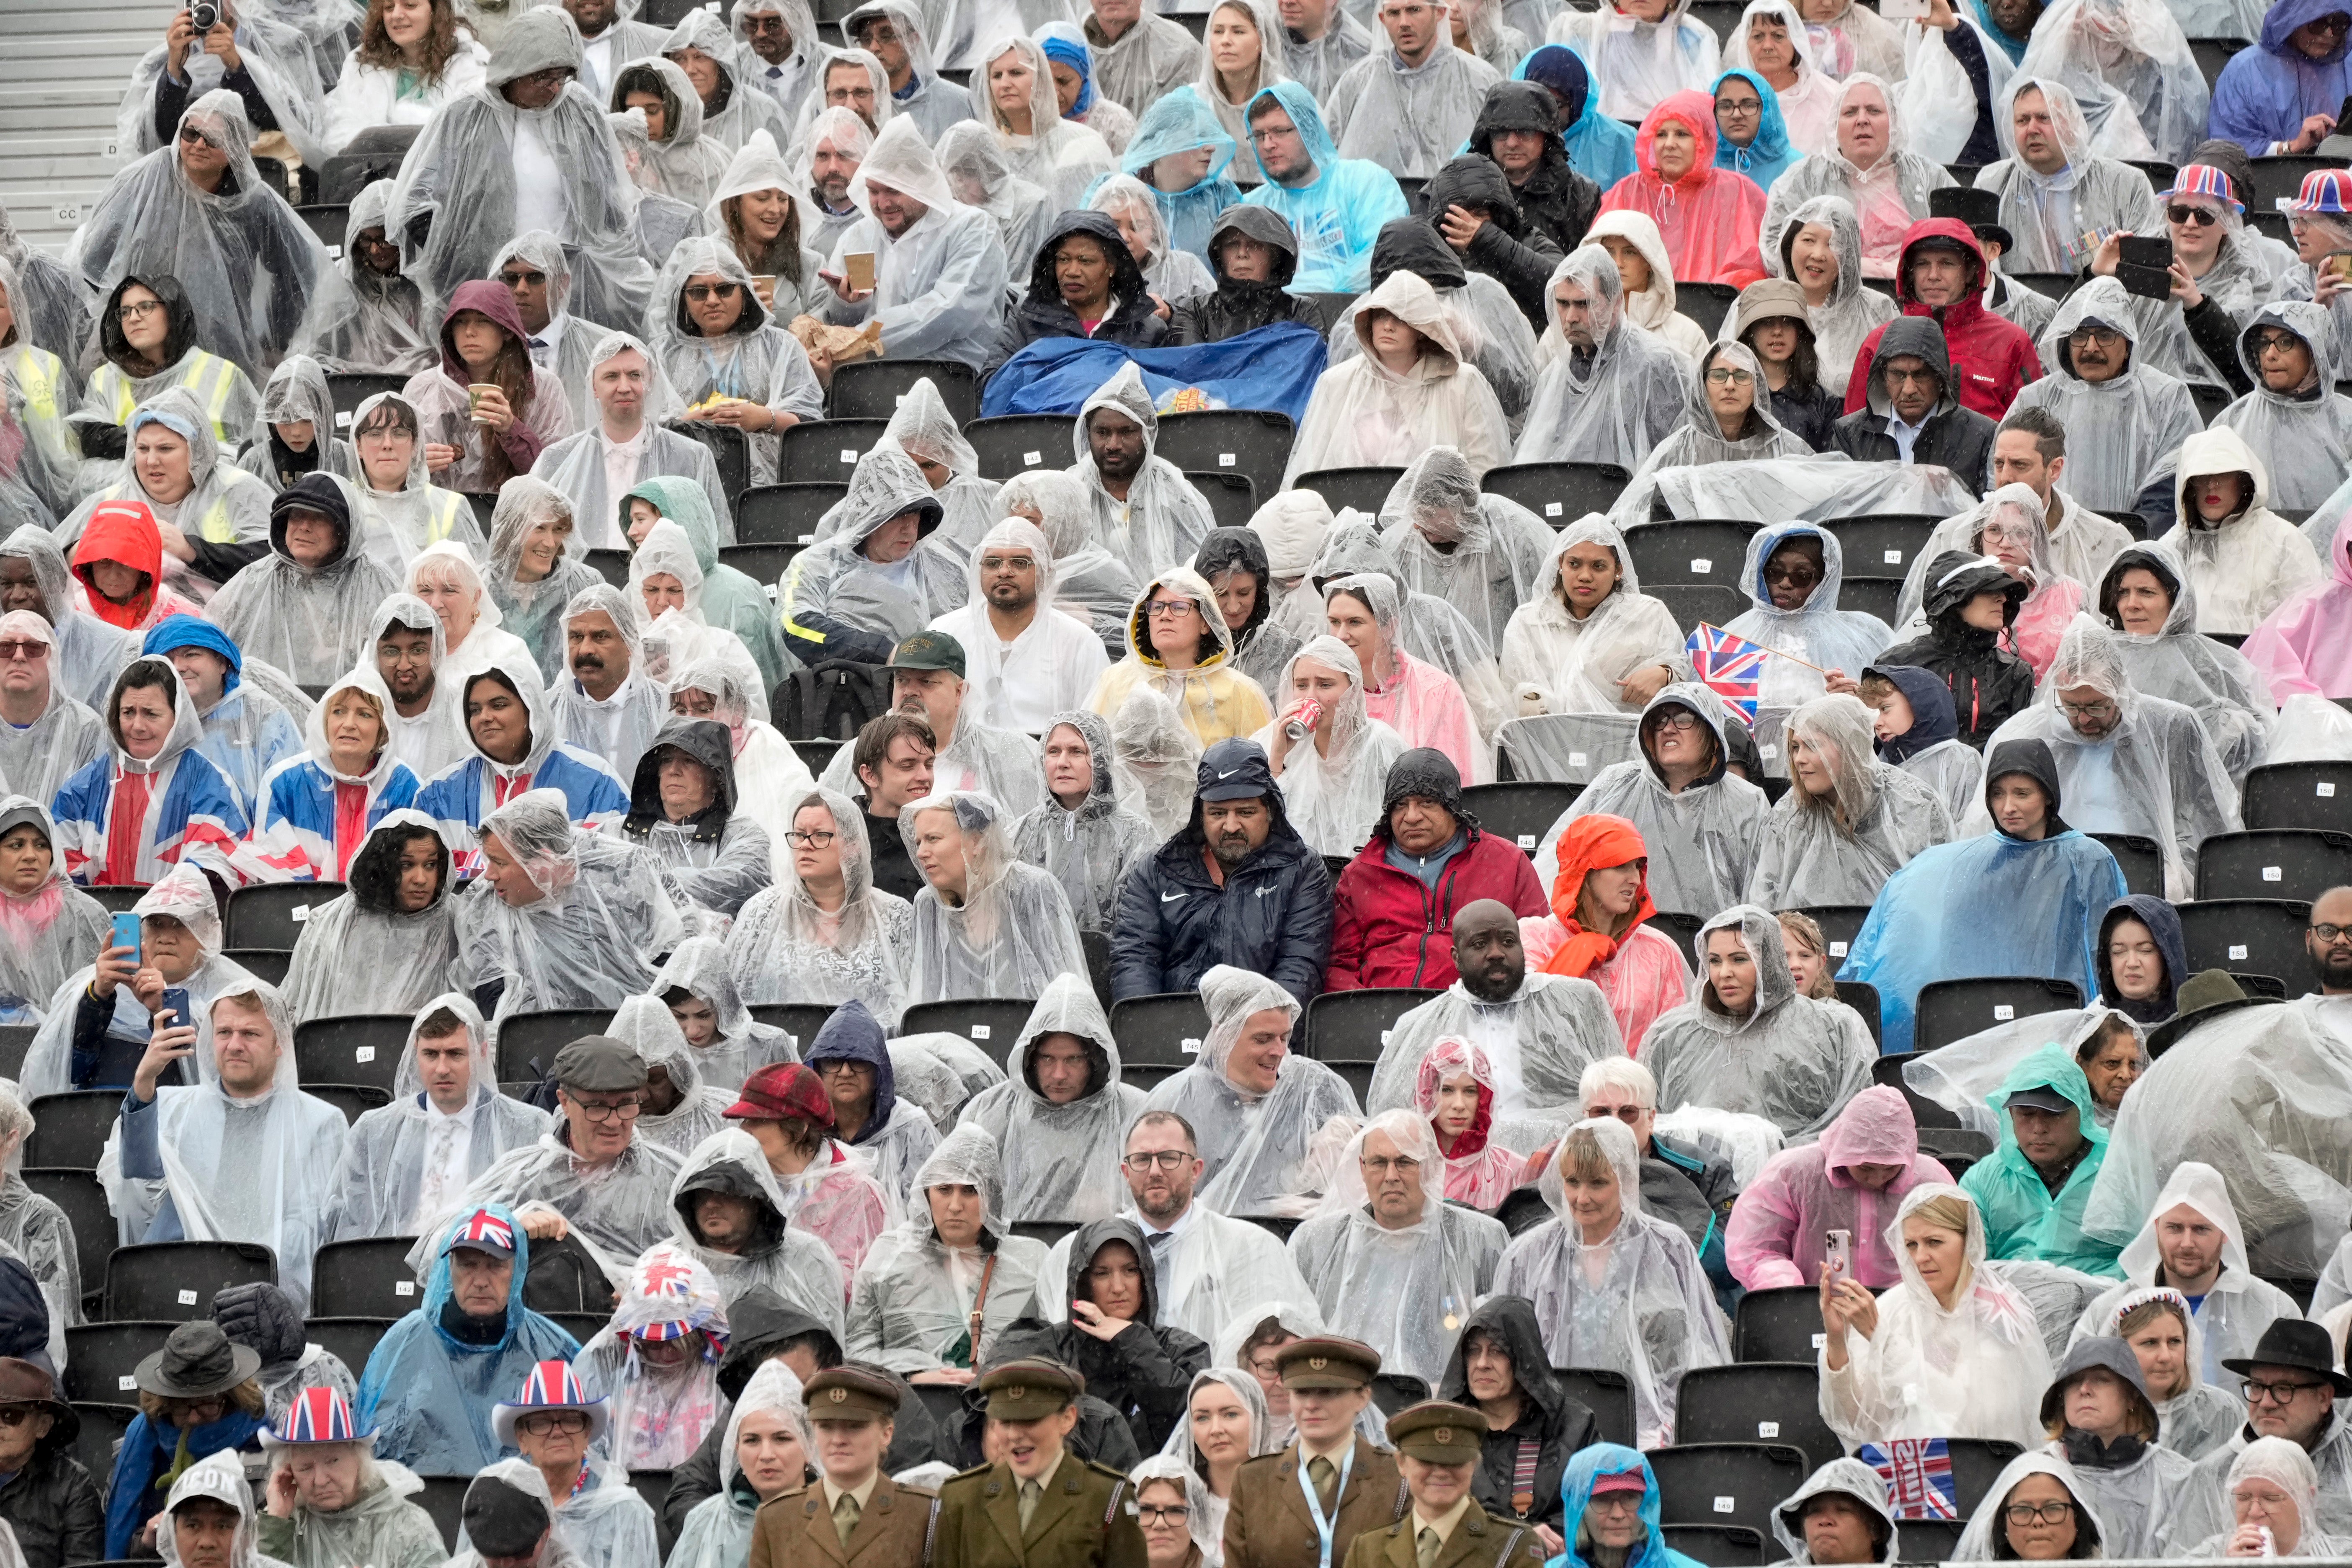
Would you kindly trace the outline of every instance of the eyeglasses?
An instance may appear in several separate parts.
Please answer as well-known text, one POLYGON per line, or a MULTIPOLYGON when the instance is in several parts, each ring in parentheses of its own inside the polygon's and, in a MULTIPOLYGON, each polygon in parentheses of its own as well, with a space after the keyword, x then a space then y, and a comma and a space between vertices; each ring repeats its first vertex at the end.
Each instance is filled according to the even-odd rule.
POLYGON ((633 1098, 616 1102, 590 1101, 566 1095, 591 1122, 600 1123, 615 1120, 635 1121, 643 1108, 643 1100, 633 1098))
POLYGON ((2277 331, 2268 331, 2254 335, 2253 345, 2259 353, 2274 352, 2286 353, 2304 346, 2304 340, 2294 333, 2277 331))
POLYGON ((11 661, 18 659, 33 661, 47 658, 50 645, 37 640, 25 639, 0 642, 0 661, 11 661))
POLYGON ((1184 615, 1197 613, 1197 607, 1191 600, 1152 600, 1148 602, 1147 610, 1148 616, 1153 618, 1179 619, 1184 615))
POLYGON ((1890 364, 1882 372, 1889 384, 1930 385, 1939 383, 1941 378, 1932 367, 1924 365, 1913 370, 1900 369, 1890 364))
POLYGON ((1717 99, 1717 109, 1719 115, 1740 117, 1752 116, 1760 113, 1760 100, 1717 99))
POLYGON ((1360 1156, 1360 1164, 1364 1172, 1377 1179, 1392 1172, 1401 1174, 1419 1170, 1420 1161, 1408 1157, 1360 1156))
POLYGON ((1170 1505, 1138 1504, 1139 1520, 1146 1525, 1157 1523, 1181 1524, 1187 1521, 1189 1515, 1189 1507, 1181 1504, 1170 1505))
POLYGON ((2051 1500, 2037 1503, 2009 1504, 2002 1510, 2007 1521, 2011 1525, 2025 1526, 2039 1522, 2055 1525, 2063 1523, 2074 1511, 2074 1504, 2069 1500, 2051 1500))
POLYGON ((1122 1163, 1129 1168, 1140 1171, 1157 1169, 1172 1173, 1197 1157, 1188 1152, 1178 1150, 1130 1153, 1125 1156, 1122 1163))
POLYGON ((2105 700, 2087 704, 2077 704, 2066 701, 2062 699, 2059 705, 2063 713, 2071 718, 2091 718, 2113 714, 2116 710, 2114 702, 2105 700))
POLYGON ((2307 1390, 2326 1387, 2326 1384, 2313 1382, 2273 1383, 2247 1379, 2241 1382, 2244 1395, 2251 1404, 2274 1404, 2283 1405, 2290 1403, 2298 1393, 2307 1390))
POLYGON ((1663 711, 1651 721, 1655 730, 1679 731, 1696 730, 1701 721, 1698 716, 1686 710, 1663 711))
POLYGON ((822 1077, 854 1075, 860 1070, 867 1068, 867 1064, 850 1058, 824 1058, 812 1064, 813 1069, 822 1077))
POLYGON ((152 314, 163 311, 165 308, 162 301, 151 300, 134 303, 127 303, 118 307, 115 313, 118 321, 126 321, 142 320, 152 314))
POLYGON ((2112 330, 2102 328, 2079 328, 2069 334, 2069 343, 2074 346, 2094 345, 2104 350, 2115 348, 2123 342, 2122 334, 2112 330))
POLYGON ((726 301, 735 298, 740 286, 731 281, 713 285, 691 284, 685 289, 686 297, 694 303, 702 303, 713 300, 726 301))
POLYGON ((2213 226, 2221 221, 2221 215, 2216 209, 2177 204, 2167 206, 2167 216, 2170 223, 2177 226, 2213 226))
POLYGON ((836 834, 830 830, 816 830, 807 831, 794 829, 785 832, 786 842, 794 848, 829 847, 835 839, 836 834))
POLYGON ((2307 928, 2310 934, 2315 937, 2324 945, 2331 945, 2340 940, 2352 940, 2352 928, 2322 922, 2315 924, 2307 928))
POLYGON ((1748 370, 1721 366, 1710 367, 1706 374, 1706 379, 1711 386, 1752 386, 1754 376, 1748 370))
POLYGON ((588 1415, 584 1412, 566 1410, 536 1414, 521 1417, 517 1424, 521 1430, 536 1436, 557 1433, 578 1434, 585 1431, 590 1424, 588 1415))

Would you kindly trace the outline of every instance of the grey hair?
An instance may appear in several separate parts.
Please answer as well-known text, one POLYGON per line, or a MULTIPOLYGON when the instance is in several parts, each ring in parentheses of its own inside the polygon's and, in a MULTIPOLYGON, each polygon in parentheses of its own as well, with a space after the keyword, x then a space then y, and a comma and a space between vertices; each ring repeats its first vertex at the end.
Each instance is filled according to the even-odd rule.
POLYGON ((1603 1057, 1586 1065, 1580 1081, 1580 1100, 1588 1100, 1601 1089, 1616 1089, 1631 1096, 1641 1108, 1654 1110, 1657 1105, 1657 1084, 1653 1072, 1640 1062, 1626 1057, 1603 1057))

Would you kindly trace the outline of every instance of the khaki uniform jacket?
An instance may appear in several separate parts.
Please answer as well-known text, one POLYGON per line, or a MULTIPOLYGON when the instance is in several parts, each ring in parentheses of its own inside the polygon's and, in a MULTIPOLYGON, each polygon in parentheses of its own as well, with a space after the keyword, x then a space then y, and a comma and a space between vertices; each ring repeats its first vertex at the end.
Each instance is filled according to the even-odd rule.
POLYGON ((1066 1453, 1038 1501, 1026 1531, 1020 1524, 1018 1483, 1008 1465, 983 1465, 950 1478, 940 1489, 941 1510, 936 1562, 938 1568, 1147 1568, 1147 1549, 1132 1508, 1133 1488, 1123 1473, 1066 1453))
POLYGON ((814 1482, 771 1500, 757 1510, 749 1555, 750 1568, 926 1568, 937 1560, 935 1543, 940 1509, 939 1494, 924 1488, 901 1485, 886 1474, 879 1477, 844 1551, 827 1505, 823 1482, 814 1482))
MULTIPOLYGON (((1283 1450, 1246 1461, 1235 1477, 1224 1532, 1225 1568, 1311 1568, 1319 1561, 1320 1541, 1299 1483, 1300 1446, 1296 1442, 1283 1450)), ((1338 1502, 1331 1561, 1336 1568, 1346 1563, 1355 1538, 1398 1521, 1411 1506, 1392 1454, 1378 1450, 1358 1434, 1352 1469, 1338 1502)))
MULTIPOLYGON (((1491 1517, 1474 1500, 1439 1550, 1431 1568, 1540 1568, 1547 1555, 1533 1527, 1491 1517)), ((1387 1527, 1365 1531, 1355 1539, 1345 1560, 1344 1568, 1418 1568, 1414 1537, 1417 1529, 1408 1507, 1406 1517, 1387 1527)))

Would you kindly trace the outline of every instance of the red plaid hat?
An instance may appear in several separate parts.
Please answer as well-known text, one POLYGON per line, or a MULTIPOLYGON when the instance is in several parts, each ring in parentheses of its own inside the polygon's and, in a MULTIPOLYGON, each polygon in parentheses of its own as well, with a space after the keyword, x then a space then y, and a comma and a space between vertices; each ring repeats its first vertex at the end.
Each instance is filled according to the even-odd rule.
POLYGON ((806 1119, 831 1131, 836 1123, 829 1095, 815 1070, 798 1063, 776 1063, 760 1069, 743 1083, 737 1100, 721 1113, 727 1119, 774 1121, 795 1117, 806 1119))

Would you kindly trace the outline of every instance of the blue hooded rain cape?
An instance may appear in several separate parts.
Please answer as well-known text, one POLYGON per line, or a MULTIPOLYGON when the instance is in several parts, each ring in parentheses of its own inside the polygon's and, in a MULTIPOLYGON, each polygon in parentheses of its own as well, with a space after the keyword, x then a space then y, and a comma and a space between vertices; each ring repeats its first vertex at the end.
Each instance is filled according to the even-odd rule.
POLYGON ((1546 45, 1532 51, 1513 69, 1513 79, 1532 80, 1549 89, 1561 102, 1579 106, 1579 113, 1561 135, 1573 169, 1598 183, 1604 192, 1638 169, 1635 130, 1600 112, 1597 96, 1591 91, 1590 67, 1579 52, 1568 45, 1546 45))
POLYGON ((2160 1023, 2176 1016, 2178 987, 2189 973, 2185 951, 2185 935, 2176 909, 2165 900, 2148 895, 2132 894, 2111 904, 2100 921, 2095 950, 2098 1000, 2144 1026, 2160 1023), (2115 987, 2107 954, 2107 942, 2115 926, 2126 919, 2137 920, 2149 930, 2164 965, 2164 981, 2158 992, 2144 1001, 2135 1001, 2122 996, 2115 987))
POLYGON ((1718 133, 1713 166, 1744 174, 1760 189, 1768 191, 1778 176, 1805 155, 1790 141, 1775 90, 1758 73, 1742 68, 1723 71, 1710 86, 1710 94, 1719 94, 1724 81, 1737 76, 1756 90, 1762 105, 1756 135, 1747 148, 1738 148, 1718 133))
POLYGON ((1317 178, 1306 186, 1289 187, 1268 181, 1252 189, 1242 200, 1274 210, 1289 223, 1298 240, 1298 262, 1288 291, 1295 293, 1360 293, 1369 289, 1371 252, 1382 224, 1409 216, 1409 206, 1393 175, 1371 161, 1341 158, 1314 97, 1302 83, 1285 80, 1264 89, 1250 101, 1252 110, 1271 95, 1292 120, 1317 170, 1317 178))
POLYGON ((1121 169, 1152 189, 1171 244, 1211 264, 1207 245, 1217 214, 1242 199, 1240 190, 1226 172, 1239 151, 1211 109, 1190 85, 1165 93, 1143 112, 1122 159, 1121 169), (1204 148, 1212 150, 1211 166, 1199 183, 1175 193, 1159 190, 1150 176, 1151 165, 1160 159, 1204 148))
POLYGON ((1562 1553, 1549 1559, 1545 1568, 1594 1568, 1576 1549, 1580 1524, 1596 1482, 1601 1476, 1640 1472, 1646 1490, 1639 1511, 1647 1540, 1629 1553, 1623 1568, 1702 1568, 1695 1560, 1667 1546, 1661 1527, 1661 1500, 1654 1473, 1640 1452, 1621 1445, 1601 1441, 1577 1451, 1570 1460, 1560 1484, 1564 1512, 1561 1532, 1567 1540, 1562 1553))
POLYGON ((2352 37, 2339 36, 2331 52, 2320 60, 2311 60, 2290 44, 2290 35, 2306 23, 2347 9, 2344 0, 2278 0, 2264 16, 2259 44, 2233 54, 2215 81, 2209 115, 2208 135, 2239 142, 2252 158, 2268 155, 2273 141, 2294 141, 2306 118, 2320 113, 2335 115, 2352 89, 2352 37))

